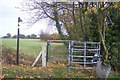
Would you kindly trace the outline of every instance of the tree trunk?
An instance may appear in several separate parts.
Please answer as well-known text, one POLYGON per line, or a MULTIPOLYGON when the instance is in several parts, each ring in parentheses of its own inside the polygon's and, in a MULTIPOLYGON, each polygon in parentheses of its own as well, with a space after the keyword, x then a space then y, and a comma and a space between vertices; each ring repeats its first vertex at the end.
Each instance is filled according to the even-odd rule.
POLYGON ((64 38, 62 31, 61 26, 59 22, 58 14, 56 4, 58 3, 56 3, 53 8, 55 18, 56 26, 56 27, 61 39, 65 39, 64 38))
POLYGON ((101 48, 102 46, 101 51, 103 58, 103 63, 107 63, 106 62, 108 63, 108 50, 105 43, 105 27, 106 29, 105 23, 105 19, 106 15, 105 17, 106 11, 102 12, 104 11, 101 11, 101 6, 98 10, 98 26, 99 36, 100 34, 99 38, 101 43, 101 48))
POLYGON ((108 51, 105 43, 104 36, 102 34, 101 30, 99 29, 100 38, 101 44, 103 48, 103 51, 101 51, 105 53, 102 53, 103 55, 102 54, 103 58, 103 63, 106 62, 108 62, 108 51))

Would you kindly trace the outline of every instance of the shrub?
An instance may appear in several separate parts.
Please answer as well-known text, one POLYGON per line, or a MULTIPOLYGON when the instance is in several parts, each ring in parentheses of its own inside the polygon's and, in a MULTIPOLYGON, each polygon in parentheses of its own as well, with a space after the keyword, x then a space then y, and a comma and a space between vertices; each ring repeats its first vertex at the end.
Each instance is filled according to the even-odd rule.
POLYGON ((42 32, 40 35, 40 39, 44 41, 51 40, 59 40, 60 39, 60 35, 57 33, 55 33, 51 34, 42 32))
MULTIPOLYGON (((16 50, 8 47, 6 45, 2 45, 2 64, 16 64, 16 50)), ((22 64, 28 65, 32 65, 32 64, 36 57, 32 56, 34 55, 29 55, 25 54, 20 51, 19 58, 19 63, 22 64)), ((39 65, 38 63, 37 65, 39 65)))

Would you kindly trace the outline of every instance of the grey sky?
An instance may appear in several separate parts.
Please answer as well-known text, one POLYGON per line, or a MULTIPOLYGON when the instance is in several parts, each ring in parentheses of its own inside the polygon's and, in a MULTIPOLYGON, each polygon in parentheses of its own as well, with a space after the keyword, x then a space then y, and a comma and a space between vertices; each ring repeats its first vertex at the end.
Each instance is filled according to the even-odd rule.
MULTIPOLYGON (((20 9, 15 8, 15 7, 20 5, 19 2, 23 0, 1 0, 0 3, 0 37, 6 35, 7 33, 11 33, 13 37, 14 34, 17 34, 17 24, 18 26, 17 21, 18 17, 22 17, 21 18, 23 21, 24 22, 28 15, 28 14, 24 12, 19 10, 20 9)), ((21 26, 20 33, 23 34, 27 35, 30 34, 34 33, 35 34, 39 34, 40 30, 43 30, 44 28, 44 32, 45 31, 48 25, 46 20, 41 20, 40 22, 36 24, 31 27, 32 26, 26 26, 26 24, 21 24, 21 26)))

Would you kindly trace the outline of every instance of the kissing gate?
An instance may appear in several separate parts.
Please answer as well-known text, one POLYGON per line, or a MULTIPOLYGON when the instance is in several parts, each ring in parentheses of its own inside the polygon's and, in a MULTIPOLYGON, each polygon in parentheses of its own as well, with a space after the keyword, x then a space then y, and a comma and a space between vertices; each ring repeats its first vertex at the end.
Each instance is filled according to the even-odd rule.
POLYGON ((47 45, 47 50, 46 59, 47 63, 49 61, 49 57, 47 56, 51 55, 49 53, 49 49, 52 43, 64 43, 66 45, 68 52, 67 57, 68 55, 68 72, 70 72, 70 68, 81 69, 92 69, 94 68, 94 64, 95 64, 100 61, 100 42, 89 42, 85 41, 85 42, 70 40, 48 40, 47 45))

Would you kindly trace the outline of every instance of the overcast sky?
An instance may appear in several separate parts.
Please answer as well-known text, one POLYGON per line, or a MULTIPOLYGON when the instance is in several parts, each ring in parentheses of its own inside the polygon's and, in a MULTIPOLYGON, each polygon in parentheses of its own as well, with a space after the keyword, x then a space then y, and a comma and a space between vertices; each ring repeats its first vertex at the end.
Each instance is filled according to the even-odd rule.
MULTIPOLYGON (((0 37, 3 36, 4 36, 8 33, 11 33, 13 37, 14 34, 17 34, 17 28, 18 22, 17 24, 18 18, 18 17, 22 17, 21 18, 23 21, 23 23, 28 15, 27 13, 20 10, 14 7, 16 7, 20 5, 20 1, 23 1, 21 0, 1 0, 0 3, 0 37)), ((41 21, 33 26, 26 26, 24 23, 24 26, 22 22, 20 32, 22 34, 28 35, 29 34, 34 34, 32 33, 36 34, 39 34, 40 31, 44 29, 44 32, 48 26, 49 28, 47 21, 45 20, 41 20, 41 21)))

